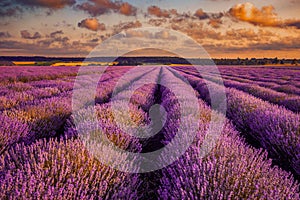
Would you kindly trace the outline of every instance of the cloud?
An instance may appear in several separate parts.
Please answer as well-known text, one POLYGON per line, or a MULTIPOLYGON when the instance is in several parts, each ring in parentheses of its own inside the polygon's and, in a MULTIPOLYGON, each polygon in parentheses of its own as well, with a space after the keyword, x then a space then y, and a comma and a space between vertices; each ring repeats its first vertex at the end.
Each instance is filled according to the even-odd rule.
POLYGON ((119 13, 127 16, 134 15, 136 15, 136 8, 129 4, 130 3, 124 2, 126 3, 122 3, 119 9, 119 13))
POLYGON ((25 9, 29 10, 33 8, 46 8, 50 9, 46 12, 48 16, 49 15, 53 13, 53 10, 61 9, 68 6, 73 6, 76 2, 76 0, 10 0, 12 1, 6 0, 1 0, 0 5, 0 18, 3 17, 12 17, 17 16, 22 13, 23 13, 25 9))
POLYGON ((11 36, 12 35, 8 32, 0 32, 0 38, 10 38, 11 36))
POLYGON ((16 0, 16 3, 18 3, 25 6, 32 7, 41 7, 53 9, 59 9, 63 8, 67 6, 71 6, 75 4, 77 2, 74 0, 16 0))
POLYGON ((88 41, 94 43, 99 42, 99 38, 95 38, 88 41))
POLYGON ((294 27, 298 29, 300 29, 300 20, 293 19, 289 19, 285 21, 285 25, 288 26, 294 27))
POLYGON ((72 42, 68 42, 62 43, 58 41, 65 41, 68 39, 61 38, 56 41, 52 39, 48 39, 47 42, 44 40, 38 42, 30 43, 22 41, 8 40, 4 41, 0 43, 0 51, 8 55, 13 55, 15 56, 19 54, 24 55, 34 56, 35 55, 58 56, 62 57, 67 56, 86 56, 93 47, 90 43, 85 43, 77 41, 72 42))
POLYGON ((292 19, 284 20, 280 19, 275 11, 274 7, 272 5, 266 6, 264 6, 260 9, 256 7, 251 3, 247 2, 248 3, 238 4, 229 9, 229 13, 234 19, 250 23, 254 25, 262 26, 277 27, 283 27, 290 26, 295 27, 299 29, 300 20, 290 20, 292 19))
POLYGON ((105 25, 106 24, 100 23, 99 22, 96 18, 87 18, 89 19, 85 19, 78 23, 78 27, 85 28, 93 31, 97 31, 102 30, 100 31, 106 30, 105 25))
POLYGON ((25 39, 34 39, 32 40, 37 39, 38 39, 42 37, 40 33, 38 32, 36 32, 32 35, 30 34, 28 30, 22 30, 21 32, 20 30, 21 37, 25 39))
POLYGON ((258 31, 254 31, 254 30, 250 28, 249 29, 243 28, 239 28, 241 29, 233 29, 227 30, 223 36, 223 41, 227 40, 228 41, 240 41, 238 42, 242 45, 245 45, 251 43, 271 43, 272 40, 277 39, 281 36, 277 34, 268 30, 261 29, 261 27, 258 31))
POLYGON ((50 33, 50 37, 53 38, 54 38, 58 35, 60 35, 64 33, 62 32, 64 31, 60 30, 58 31, 57 31, 50 33))
POLYGON ((158 6, 151 6, 149 7, 148 7, 147 11, 149 15, 151 15, 162 18, 170 18, 172 14, 173 15, 177 15, 178 14, 176 9, 167 10, 159 8, 158 6))
POLYGON ((225 51, 230 51, 232 52, 241 51, 241 48, 245 51, 266 50, 275 51, 273 50, 278 50, 282 51, 287 50, 295 50, 299 48, 300 42, 297 37, 285 36, 287 37, 280 37, 275 39, 271 39, 266 41, 255 42, 251 42, 246 44, 242 44, 238 42, 233 44, 232 42, 226 42, 220 45, 220 48, 225 51))
POLYGON ((201 9, 199 9, 195 12, 194 16, 198 17, 200 19, 205 19, 209 18, 209 15, 201 9))
POLYGON ((215 29, 207 28, 205 27, 202 22, 197 21, 199 20, 194 20, 192 21, 181 21, 177 23, 172 23, 171 26, 172 29, 182 32, 193 38, 196 41, 201 43, 203 39, 207 39, 218 40, 222 39, 222 35, 221 33, 214 30, 215 29))
POLYGON ((160 26, 168 21, 164 18, 161 19, 149 19, 148 23, 153 26, 160 26))
POLYGON ((220 19, 210 19, 208 23, 210 25, 214 28, 220 28, 221 24, 222 24, 222 20, 220 19))
POLYGON ((135 37, 142 38, 154 38, 153 35, 153 34, 146 30, 145 31, 143 30, 129 30, 131 29, 125 31, 125 33, 126 37, 129 38, 137 38, 135 37))
POLYGON ((119 1, 103 0, 88 0, 88 2, 85 2, 76 6, 78 8, 76 9, 82 10, 88 13, 93 17, 108 13, 113 12, 128 16, 135 16, 137 12, 137 8, 130 4, 126 2, 119 1))
POLYGON ((177 37, 173 35, 171 35, 169 31, 163 30, 164 31, 160 31, 156 33, 155 32, 155 37, 156 39, 171 40, 177 40, 177 37))
POLYGON ((122 22, 118 24, 113 26, 113 35, 116 34, 120 33, 121 31, 135 28, 139 28, 143 26, 142 25, 141 22, 137 20, 138 21, 130 22, 122 22))
POLYGON ((73 24, 68 23, 64 20, 61 21, 63 22, 58 22, 53 25, 55 27, 66 27, 64 28, 70 27, 74 29, 75 28, 73 24))
POLYGON ((41 40, 40 39, 37 43, 43 46, 47 46, 51 47, 51 44, 52 46, 55 42, 58 46, 65 47, 63 46, 68 46, 70 39, 67 37, 56 37, 54 38, 47 39, 41 40))
POLYGON ((0 11, 0 18, 5 17, 9 17, 16 16, 24 11, 19 7, 18 6, 12 7, 1 6, 0 11))

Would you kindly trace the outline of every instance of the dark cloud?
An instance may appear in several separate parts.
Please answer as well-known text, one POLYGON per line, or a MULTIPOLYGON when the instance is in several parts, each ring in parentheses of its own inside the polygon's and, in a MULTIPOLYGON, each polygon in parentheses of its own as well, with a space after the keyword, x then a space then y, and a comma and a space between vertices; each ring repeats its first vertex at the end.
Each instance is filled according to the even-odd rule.
POLYGON ((76 6, 79 9, 84 11, 88 13, 93 17, 102 15, 103 14, 109 13, 113 12, 128 16, 135 16, 137 13, 137 8, 130 4, 126 2, 119 1, 103 0, 88 0, 88 2, 85 2, 76 6))
POLYGON ((260 9, 256 7, 251 3, 246 2, 248 3, 238 4, 229 9, 229 13, 234 19, 250 23, 254 25, 262 26, 275 27, 287 27, 289 26, 294 27, 299 29, 300 20, 290 20, 292 19, 284 20, 280 19, 275 11, 274 7, 272 5, 266 6, 264 6, 260 9))
POLYGON ((67 6, 73 6, 76 2, 76 0, 10 0, 12 1, 6 0, 2 0, 0 3, 0 18, 3 17, 12 17, 17 16, 24 12, 25 9, 29 10, 35 8, 41 7, 42 8, 46 8, 50 9, 45 13, 48 15, 52 14, 54 10, 61 9, 67 6))
POLYGON ((15 2, 21 5, 27 6, 30 7, 41 7, 53 9, 59 9, 63 8, 67 6, 71 6, 75 4, 77 2, 74 0, 15 0, 15 2))
POLYGON ((200 19, 208 19, 209 17, 209 15, 201 9, 199 9, 195 12, 194 16, 198 17, 200 19))
POLYGON ((94 43, 99 42, 99 38, 95 38, 88 41, 94 43))
POLYGON ((89 19, 85 19, 78 23, 78 27, 85 28, 93 31, 97 31, 101 30, 102 31, 106 29, 105 26, 106 25, 102 23, 98 23, 100 22, 95 18, 87 18, 89 19))
POLYGON ((8 0, 3 0, 1 1, 0 2, 0 7, 8 7, 12 5, 12 2, 8 0))
POLYGON ((131 29, 134 28, 140 28, 142 26, 141 22, 137 20, 138 21, 130 22, 122 22, 118 24, 113 26, 113 35, 116 34, 117 34, 122 31, 125 30, 131 29))
POLYGON ((212 26, 214 28, 219 28, 223 22, 222 22, 221 18, 225 16, 225 14, 220 12, 218 13, 208 13, 204 11, 201 9, 196 10, 195 13, 178 13, 177 10, 173 9, 167 10, 162 9, 156 6, 150 6, 152 7, 148 7, 148 14, 151 15, 158 17, 159 18, 153 18, 148 20, 148 23, 154 26, 165 26, 171 23, 171 27, 176 27, 176 31, 177 30, 179 29, 176 24, 187 23, 189 23, 189 21, 201 20, 208 20, 208 24, 212 26))
POLYGON ((59 46, 63 46, 61 47, 68 46, 70 40, 68 36, 67 38, 66 36, 64 37, 58 37, 47 39, 37 41, 37 43, 41 45, 42 46, 49 46, 49 47, 54 44, 57 44, 59 46))
POLYGON ((220 12, 218 13, 208 13, 204 11, 201 8, 197 10, 196 11, 194 14, 195 17, 201 20, 209 19, 211 22, 208 23, 210 24, 216 28, 218 22, 219 26, 221 24, 221 20, 220 20, 224 15, 225 14, 220 12))
POLYGON ((5 6, 1 6, 0 9, 0 18, 5 17, 10 17, 17 16, 24 11, 18 6, 7 7, 5 6))
POLYGON ((150 16, 151 15, 162 18, 169 18, 173 15, 177 15, 178 14, 176 9, 172 9, 168 10, 162 9, 157 6, 150 6, 149 8, 148 6, 147 12, 150 16))
POLYGON ((294 27, 298 29, 300 29, 300 20, 286 20, 285 23, 286 26, 289 26, 294 27))
POLYGON ((50 33, 50 37, 53 38, 54 38, 59 35, 63 34, 63 32, 64 31, 61 30, 57 31, 50 33))
POLYGON ((153 26, 160 26, 168 21, 164 18, 161 19, 149 19, 148 23, 153 26))
MULTIPOLYGON (((11 40, 4 41, 0 43, 0 51, 9 55, 12 52, 17 52, 19 53, 13 55, 21 54, 24 55, 39 55, 56 56, 60 56, 62 57, 72 55, 70 56, 79 55, 83 56, 87 55, 93 46, 89 43, 83 43, 79 41, 69 42, 65 43, 61 43, 58 41, 54 42, 52 41, 54 40, 50 39, 47 41, 30 43, 11 40)), ((61 40, 65 40, 67 39, 63 39, 61 40)))
POLYGON ((34 39, 32 40, 37 39, 38 39, 42 37, 40 33, 38 32, 36 32, 32 35, 29 31, 25 30, 21 30, 23 31, 20 31, 21 37, 25 39, 34 39))
POLYGON ((0 32, 0 38, 10 38, 11 36, 12 35, 8 32, 0 32))

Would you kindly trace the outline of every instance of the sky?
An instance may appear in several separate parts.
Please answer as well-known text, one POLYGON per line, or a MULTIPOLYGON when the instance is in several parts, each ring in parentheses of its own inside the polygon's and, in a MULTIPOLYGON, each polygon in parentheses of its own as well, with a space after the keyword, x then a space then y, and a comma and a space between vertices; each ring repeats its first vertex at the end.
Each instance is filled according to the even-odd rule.
POLYGON ((253 1, 233 0, 138 0, 117 1, 111 0, 0 0, 0 56, 47 56, 70 57, 86 57, 90 55, 105 56, 126 54, 139 56, 160 55, 162 51, 154 51, 157 49, 190 57, 237 58, 261 58, 265 57, 292 58, 300 58, 300 0, 257 0, 253 1))

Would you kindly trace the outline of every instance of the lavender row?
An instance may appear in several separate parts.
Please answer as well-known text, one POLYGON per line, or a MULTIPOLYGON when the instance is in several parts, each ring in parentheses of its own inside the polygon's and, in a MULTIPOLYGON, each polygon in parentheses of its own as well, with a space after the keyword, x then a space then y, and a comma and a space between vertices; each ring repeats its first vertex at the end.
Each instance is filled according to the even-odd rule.
POLYGON ((6 66, 1 66, 0 69, 0 79, 2 83, 7 83, 18 82, 18 81, 26 83, 27 82, 41 80, 49 80, 66 77, 69 76, 76 76, 78 71, 79 67, 64 67, 42 66, 25 66, 27 67, 21 66, 16 66, 12 67, 10 66, 4 67, 6 66))
MULTIPOLYGON (((130 99, 130 102, 139 106, 143 109, 143 110, 148 111, 155 101, 155 96, 154 96, 158 86, 157 84, 159 80, 158 80, 161 68, 159 67, 152 67, 154 68, 147 69, 146 73, 142 77, 137 80, 133 82, 125 89, 118 93, 114 93, 114 96, 112 100, 113 101, 127 100, 130 99)), ((135 69, 137 70, 135 71, 145 71, 143 69, 139 67, 135 69)), ((121 80, 119 84, 123 85, 122 81, 121 80)))
POLYGON ((288 83, 293 80, 300 81, 299 76, 299 67, 290 68, 286 67, 287 68, 267 67, 226 67, 220 66, 219 68, 221 72, 222 75, 225 74, 253 80, 254 81, 271 82, 273 81, 279 84, 284 84, 288 83))
MULTIPOLYGON (((290 111, 276 105, 273 105, 267 102, 245 93, 232 88, 226 89, 227 101, 227 115, 234 123, 236 127, 249 137, 255 140, 260 146, 268 151, 269 155, 274 161, 275 163, 292 172, 300 176, 300 139, 299 135, 300 131, 300 116, 290 111)), ((197 77, 180 73, 187 78, 199 93, 204 100, 209 103, 210 101, 210 95, 206 83, 201 79, 197 77)), ((222 91, 221 86, 211 82, 206 81, 214 88, 214 94, 222 91)))
POLYGON ((265 68, 257 67, 253 69, 251 68, 243 68, 239 69, 235 67, 230 68, 228 67, 219 67, 223 78, 235 80, 241 82, 254 83, 260 86, 266 87, 270 88, 279 92, 284 92, 290 94, 295 94, 300 95, 300 86, 299 71, 292 69, 287 69, 265 68))
POLYGON ((232 76, 228 76, 222 75, 223 78, 229 80, 234 80, 240 82, 246 83, 260 85, 258 86, 269 88, 278 92, 282 92, 288 94, 296 95, 300 95, 299 81, 294 80, 292 81, 287 81, 284 83, 275 83, 274 81, 264 82, 263 82, 259 80, 255 81, 255 80, 246 79, 238 77, 238 78, 231 75, 232 76))
POLYGON ((288 109, 295 112, 300 112, 300 97, 297 95, 291 95, 284 93, 275 91, 271 89, 265 88, 257 85, 241 83, 233 81, 226 81, 225 79, 224 84, 227 88, 228 87, 236 88, 237 89, 248 93, 263 100, 268 101, 275 104, 283 106, 288 109))
MULTIPOLYGON (((239 90, 243 91, 261 99, 279 105, 283 106, 288 109, 295 112, 300 112, 300 97, 296 95, 292 95, 280 92, 274 91, 274 90, 263 87, 260 86, 254 83, 248 84, 250 83, 243 83, 231 80, 226 79, 222 79, 224 86, 238 89, 239 90)), ((204 78, 213 82, 220 83, 221 79, 215 76, 201 74, 204 78)), ((188 70, 180 69, 183 71, 187 71, 188 70)), ((197 76, 197 73, 194 73, 195 76, 197 76)))
POLYGON ((295 70, 298 68, 280 68, 274 67, 276 68, 266 67, 253 67, 237 66, 239 67, 231 66, 219 66, 218 69, 219 69, 223 79, 234 80, 240 82, 252 84, 256 84, 260 86, 269 88, 275 90, 279 92, 283 92, 289 94, 295 94, 300 95, 300 89, 299 91, 300 86, 299 71, 295 70))

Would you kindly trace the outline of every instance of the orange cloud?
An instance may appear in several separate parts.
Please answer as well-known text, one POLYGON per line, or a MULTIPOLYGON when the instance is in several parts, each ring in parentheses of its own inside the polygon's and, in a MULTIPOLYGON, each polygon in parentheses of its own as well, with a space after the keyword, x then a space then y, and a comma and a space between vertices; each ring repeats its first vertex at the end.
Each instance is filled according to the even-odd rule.
POLYGON ((171 15, 176 15, 178 14, 176 9, 167 10, 159 8, 158 6, 149 6, 147 12, 148 10, 148 14, 153 15, 157 17, 168 18, 170 18, 171 15))
POLYGON ((119 9, 119 12, 124 15, 128 16, 132 15, 136 13, 136 8, 135 8, 131 5, 128 3, 126 2, 122 4, 121 5, 119 9))
POLYGON ((234 6, 229 10, 229 14, 236 19, 242 21, 248 22, 252 24, 261 26, 278 27, 292 26, 298 28, 300 28, 300 21, 298 20, 284 20, 280 19, 275 11, 274 7, 271 5, 267 6, 263 6, 260 10, 251 3, 247 2, 248 3, 238 4, 234 6))
POLYGON ((105 30, 106 28, 105 29, 105 24, 101 23, 99 23, 99 21, 95 18, 87 18, 89 19, 85 19, 78 23, 78 27, 85 28, 86 28, 93 31, 105 30))

